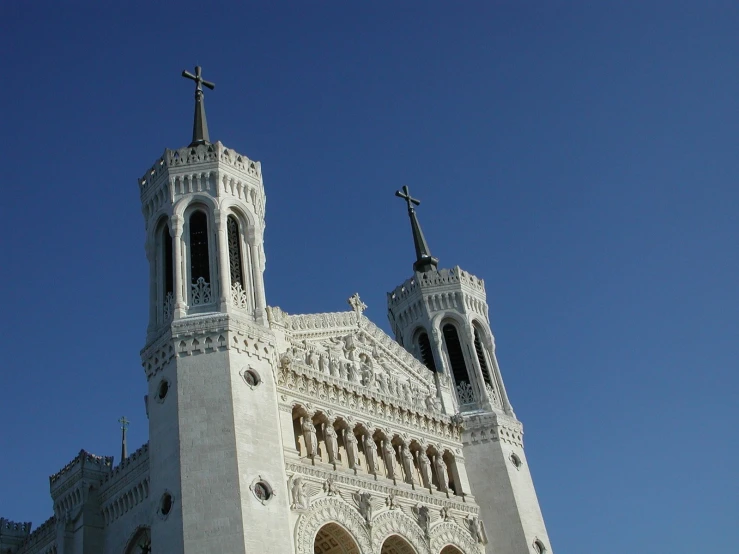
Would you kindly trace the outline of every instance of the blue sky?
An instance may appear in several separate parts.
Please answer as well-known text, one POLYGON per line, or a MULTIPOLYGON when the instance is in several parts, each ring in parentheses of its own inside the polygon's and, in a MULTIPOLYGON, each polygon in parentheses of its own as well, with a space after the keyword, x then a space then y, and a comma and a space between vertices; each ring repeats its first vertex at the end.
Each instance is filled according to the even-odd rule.
POLYGON ((233 3, 97 3, 4 2, 0 10, 4 200, 0 205, 4 295, 0 368, 0 516, 39 524, 52 514, 47 479, 84 448, 97 454, 119 454, 118 417, 128 416, 132 449, 146 441, 145 380, 138 353, 144 342, 147 312, 147 272, 137 179, 164 151, 190 142, 193 87, 178 75, 198 63, 217 89, 205 95, 211 137, 262 163, 267 197, 267 301, 292 313, 345 310, 347 297, 358 291, 369 307, 367 315, 387 330, 385 294, 410 276, 413 250, 405 208, 392 193, 405 183, 422 202, 418 212, 433 254, 447 267, 457 265, 485 279, 501 369, 516 413, 525 424, 527 453, 552 543, 558 553, 727 552, 735 548, 739 498, 737 261, 739 140, 739 3, 727 1, 619 2, 586 2, 233 3))

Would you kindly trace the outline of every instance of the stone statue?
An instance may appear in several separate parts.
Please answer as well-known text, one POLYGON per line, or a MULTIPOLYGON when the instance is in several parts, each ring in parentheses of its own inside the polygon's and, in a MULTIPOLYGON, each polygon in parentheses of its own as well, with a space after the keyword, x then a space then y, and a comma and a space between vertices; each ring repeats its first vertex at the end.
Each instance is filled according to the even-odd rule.
POLYGON ((397 474, 396 457, 394 448, 389 440, 385 439, 383 442, 383 456, 387 471, 388 478, 395 480, 398 476, 397 474))
POLYGON ((302 429, 306 447, 307 456, 312 458, 316 456, 317 452, 317 436, 315 427, 309 417, 303 417, 302 429))
POLYGON ((388 509, 392 510, 400 507, 396 499, 395 493, 391 490, 385 502, 388 509))
POLYGON ((358 452, 357 439, 353 433, 350 429, 344 429, 344 443, 347 453, 349 467, 352 469, 357 469, 359 459, 358 452))
POLYGON ((332 356, 329 359, 329 364, 330 374, 335 377, 340 377, 341 373, 339 368, 340 364, 337 360, 337 359, 332 356))
POLYGON ((405 482, 413 485, 415 481, 414 476, 414 465, 413 454, 407 444, 404 443, 401 448, 401 458, 403 469, 405 476, 405 482))
POLYGON ((372 438, 368 433, 363 439, 365 452, 365 456, 367 460, 367 464, 368 466, 367 470, 369 473, 376 474, 378 469, 378 460, 376 444, 372 438))
POLYGON ((364 518, 367 524, 370 524, 372 516, 372 512, 371 495, 369 492, 363 492, 359 493, 353 493, 353 497, 356 503, 360 513, 364 518))
POLYGON ((437 453, 434 462, 438 480, 439 482, 439 490, 444 492, 448 492, 448 477, 446 465, 441 455, 442 454, 437 453))
POLYGON ((430 489, 432 482, 431 467, 431 463, 425 451, 421 449, 418 454, 418 465, 422 480, 423 486, 430 489))
POLYGON ((308 364, 312 369, 317 370, 319 369, 319 358, 318 354, 314 351, 309 351, 307 355, 307 360, 308 364))
POLYGON ((347 363, 346 365, 348 377, 348 380, 355 383, 359 381, 358 374, 356 368, 353 363, 347 363))
POLYGON ((383 372, 379 372, 376 378, 380 392, 385 393, 387 392, 387 385, 386 376, 383 372))
POLYGON ((415 507, 413 511, 415 512, 418 519, 419 526, 421 527, 424 532, 424 536, 428 539, 430 536, 430 524, 431 522, 430 511, 428 507, 420 504, 415 507))
POLYGON ((327 495, 328 496, 333 496, 339 493, 337 484, 332 473, 324 483, 323 488, 327 495))
POLYGON ((467 520, 469 526, 470 532, 474 540, 483 545, 487 544, 487 540, 486 535, 484 528, 483 523, 478 517, 470 515, 467 520))
POLYGON ((330 374, 330 372, 329 363, 326 355, 325 354, 321 354, 319 358, 319 369, 322 373, 326 374, 330 374))
POLYGON ((451 517, 450 511, 448 507, 445 506, 440 509, 440 516, 443 522, 444 521, 448 521, 452 518, 451 517))
POLYGON ((309 506, 309 499, 305 490, 305 484, 300 476, 293 479, 291 490, 292 500, 291 509, 307 509, 309 506))
POLYGON ((326 448, 329 458, 329 462, 336 464, 338 457, 338 448, 337 435, 331 423, 325 423, 323 428, 326 448))
POLYGON ((432 394, 430 393, 426 396, 425 401, 426 409, 431 412, 432 412, 436 411, 435 398, 436 397, 432 394))

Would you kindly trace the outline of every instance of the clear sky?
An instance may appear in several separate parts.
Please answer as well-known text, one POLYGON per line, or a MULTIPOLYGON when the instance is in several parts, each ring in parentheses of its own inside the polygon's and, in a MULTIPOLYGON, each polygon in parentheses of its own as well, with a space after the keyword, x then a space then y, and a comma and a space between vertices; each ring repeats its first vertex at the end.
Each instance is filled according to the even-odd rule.
POLYGON ((413 249, 405 207, 392 193, 405 183, 422 202, 418 212, 432 251, 445 267, 459 265, 485 280, 501 370, 516 413, 524 423, 526 450, 552 544, 562 554, 735 552, 739 519, 737 250, 739 195, 739 4, 735 1, 296 2, 176 2, 1 2, 0 11, 3 200, 0 204, 1 263, 3 284, 0 378, 0 516, 39 524, 52 514, 47 479, 80 451, 119 455, 118 417, 127 415, 131 450, 146 441, 145 377, 139 360, 147 319, 147 272, 137 180, 166 149, 185 146, 191 138, 193 86, 179 75, 199 63, 217 89, 205 95, 211 137, 262 163, 267 197, 267 302, 294 313, 346 310, 346 299, 356 291, 369 306, 367 315, 387 330, 385 294, 411 275, 413 249))

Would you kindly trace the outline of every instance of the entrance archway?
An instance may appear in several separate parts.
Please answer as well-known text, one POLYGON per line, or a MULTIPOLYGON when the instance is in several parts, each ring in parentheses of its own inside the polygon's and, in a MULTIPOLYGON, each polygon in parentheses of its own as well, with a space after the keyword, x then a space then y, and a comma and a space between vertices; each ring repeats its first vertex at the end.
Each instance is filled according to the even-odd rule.
POLYGON ((321 527, 316 535, 314 542, 314 554, 360 554, 359 547, 348 531, 338 524, 332 522, 321 527))
POLYGON ((398 535, 392 535, 383 542, 381 550, 381 554, 417 554, 416 550, 411 545, 408 541, 398 535))
POLYGON ((441 550, 440 554, 463 554, 463 553, 460 549, 455 546, 451 545, 447 545, 441 550))

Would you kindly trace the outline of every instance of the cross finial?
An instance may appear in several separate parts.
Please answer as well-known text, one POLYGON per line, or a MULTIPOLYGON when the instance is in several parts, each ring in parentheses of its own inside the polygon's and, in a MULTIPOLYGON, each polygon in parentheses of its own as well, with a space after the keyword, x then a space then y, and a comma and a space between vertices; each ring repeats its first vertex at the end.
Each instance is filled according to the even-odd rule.
POLYGON ((195 75, 183 69, 182 76, 196 82, 195 97, 195 112, 193 128, 193 138, 190 146, 194 146, 209 143, 209 137, 205 112, 204 103, 203 86, 213 90, 215 87, 214 83, 207 81, 202 78, 201 66, 195 66, 195 75))
POLYGON ((395 195, 406 200, 407 205, 409 213, 414 211, 413 205, 417 206, 420 205, 420 200, 413 198, 410 194, 408 186, 403 185, 402 190, 396 191, 395 195))
POLYGON ((412 197, 408 187, 404 185, 401 190, 396 191, 395 195, 405 200, 407 204, 408 212, 411 223, 412 230, 417 259, 413 265, 414 271, 421 272, 425 272, 436 268, 438 264, 438 259, 431 256, 429 248, 422 231, 414 207, 420 205, 420 200, 412 197))
POLYGON ((118 421, 121 425, 122 436, 121 451, 121 462, 127 458, 127 440, 126 433, 128 426, 130 422, 123 415, 118 421))
POLYGON ((363 311, 367 308, 367 305, 363 302, 361 300, 358 293, 353 294, 348 300, 349 305, 350 305, 357 315, 361 315, 363 311))

